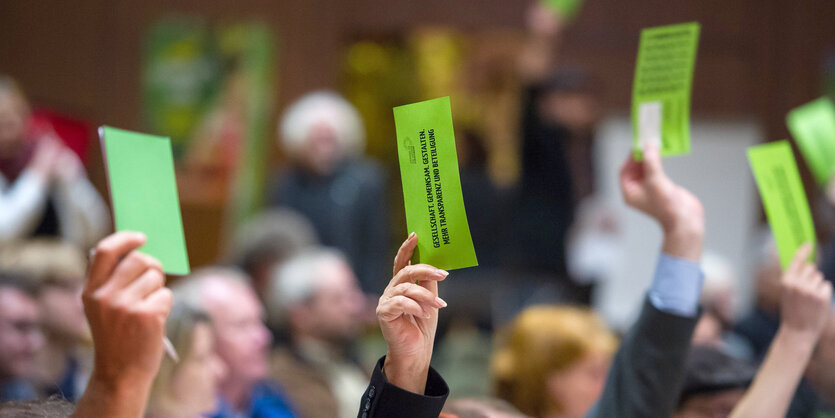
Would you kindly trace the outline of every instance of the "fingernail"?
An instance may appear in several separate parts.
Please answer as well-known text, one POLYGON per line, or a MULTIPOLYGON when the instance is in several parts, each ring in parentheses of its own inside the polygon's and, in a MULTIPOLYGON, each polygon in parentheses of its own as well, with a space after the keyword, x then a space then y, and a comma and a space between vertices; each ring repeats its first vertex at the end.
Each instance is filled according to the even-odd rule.
POLYGON ((450 273, 446 271, 439 268, 437 272, 440 277, 447 277, 449 274, 450 273))
POLYGON ((416 236, 416 233, 415 232, 411 232, 407 239, 410 239, 416 236))
POLYGON ((145 234, 140 232, 137 232, 136 235, 137 238, 142 241, 146 241, 147 238, 145 234))
POLYGON ((439 307, 443 308, 448 306, 447 302, 445 302, 442 298, 438 297, 436 297, 436 302, 441 306, 439 307))

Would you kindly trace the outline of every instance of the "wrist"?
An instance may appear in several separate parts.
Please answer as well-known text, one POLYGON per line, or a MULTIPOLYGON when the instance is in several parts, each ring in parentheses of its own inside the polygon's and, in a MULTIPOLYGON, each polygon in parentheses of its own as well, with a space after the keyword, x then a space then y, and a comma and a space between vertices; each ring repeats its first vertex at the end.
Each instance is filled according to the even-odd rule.
POLYGON ((700 261, 703 247, 704 231, 703 227, 696 225, 688 225, 683 222, 678 224, 669 226, 664 228, 664 237, 662 251, 667 254, 696 262, 700 261))
POLYGON ((806 353, 810 355, 816 345, 819 333, 818 333, 811 329, 803 329, 784 324, 779 327, 775 340, 786 341, 786 345, 791 347, 796 350, 806 353))
POLYGON ((401 361, 395 356, 388 354, 383 365, 383 373, 388 381, 396 386, 408 391, 419 394, 424 394, 429 370, 429 362, 401 361))

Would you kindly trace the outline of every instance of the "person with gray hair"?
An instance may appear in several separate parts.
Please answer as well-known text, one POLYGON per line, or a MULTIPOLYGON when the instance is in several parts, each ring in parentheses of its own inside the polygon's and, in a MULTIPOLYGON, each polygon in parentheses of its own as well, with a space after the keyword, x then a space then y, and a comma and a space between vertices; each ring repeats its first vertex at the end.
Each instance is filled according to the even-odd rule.
POLYGON ((176 301, 191 309, 204 311, 209 315, 215 351, 227 366, 227 371, 219 383, 218 409, 210 416, 220 418, 247 416, 262 416, 276 418, 289 418, 297 416, 283 394, 283 388, 268 379, 268 358, 271 336, 264 324, 263 308, 254 291, 247 276, 237 269, 221 267, 208 267, 194 272, 189 276, 177 281, 170 287, 176 301))
POLYGON ((288 329, 290 337, 289 346, 277 348, 272 357, 272 376, 286 388, 288 395, 302 416, 350 417, 356 415, 356 402, 366 387, 368 376, 351 357, 350 349, 362 326, 365 298, 359 287, 357 280, 346 259, 338 250, 326 248, 313 248, 302 252, 274 270, 266 299, 271 317, 288 329))
POLYGON ((297 210, 310 219, 322 244, 338 248, 344 251, 365 292, 375 292, 381 288, 381 278, 386 276, 386 256, 389 224, 385 191, 386 175, 378 164, 363 157, 365 134, 363 123, 357 110, 340 95, 329 91, 317 91, 304 96, 287 109, 279 125, 280 144, 289 158, 290 165, 277 178, 271 201, 271 206, 284 206, 297 210))

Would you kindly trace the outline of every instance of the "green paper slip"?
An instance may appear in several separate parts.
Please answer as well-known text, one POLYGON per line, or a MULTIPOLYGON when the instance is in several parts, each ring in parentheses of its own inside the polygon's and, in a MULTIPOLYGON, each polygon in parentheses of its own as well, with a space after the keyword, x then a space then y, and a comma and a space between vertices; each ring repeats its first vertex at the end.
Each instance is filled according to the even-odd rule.
POLYGON ((835 172, 835 106, 829 98, 824 97, 794 109, 787 116, 787 124, 799 147, 802 154, 818 184, 824 186, 835 172))
POLYGON ((139 251, 159 259, 166 274, 184 275, 190 272, 180 211, 171 145, 169 138, 138 133, 104 126, 99 129, 111 197, 116 229, 141 232, 147 236, 147 242, 139 251))
MULTIPOLYGON (((779 252, 781 264, 784 270, 790 263, 799 247, 806 242, 816 244, 816 238, 811 214, 790 144, 786 141, 778 141, 748 148, 748 157, 779 252)), ((810 260, 815 259, 813 254, 810 260)))
POLYGON ((447 270, 476 266, 478 264, 467 220, 462 194, 449 97, 445 97, 393 108, 398 152, 408 229, 418 234, 418 243, 413 260, 447 270))
POLYGON ((690 153, 690 100, 693 75, 700 30, 700 25, 696 22, 644 29, 641 33, 633 87, 632 110, 633 148, 637 159, 641 159, 641 151, 646 144, 654 144, 660 147, 662 157, 690 153))
POLYGON ((542 0, 544 4, 561 15, 565 21, 571 21, 575 19, 578 14, 583 3, 583 0, 542 0))

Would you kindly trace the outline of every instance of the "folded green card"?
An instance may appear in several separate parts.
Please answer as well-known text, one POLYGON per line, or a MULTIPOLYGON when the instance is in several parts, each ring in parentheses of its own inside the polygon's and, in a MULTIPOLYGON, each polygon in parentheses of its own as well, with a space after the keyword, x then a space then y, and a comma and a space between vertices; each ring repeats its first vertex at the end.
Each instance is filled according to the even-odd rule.
POLYGON ((478 264, 467 220, 462 194, 449 96, 394 108, 398 152, 408 229, 418 234, 418 245, 413 259, 417 262, 428 264, 447 270, 474 266, 478 264))
POLYGON ((644 29, 641 34, 633 87, 632 110, 633 148, 637 159, 641 157, 640 150, 647 144, 654 144, 660 147, 661 154, 666 156, 690 153, 690 101, 692 81, 700 30, 699 23, 689 23, 644 29))
POLYGON ((790 144, 786 141, 778 141, 748 148, 748 157, 779 252, 781 264, 784 269, 789 265, 799 247, 808 242, 815 246, 816 238, 811 214, 790 144))
POLYGON ((147 238, 146 244, 139 251, 157 258, 161 263, 166 274, 184 275, 190 272, 180 210, 171 144, 168 138, 127 131, 105 126, 99 129, 108 179, 116 230, 143 232, 147 238))
POLYGON ((835 106, 830 99, 824 97, 794 109, 787 116, 787 124, 796 142, 816 181, 820 185, 825 185, 835 172, 835 106))

